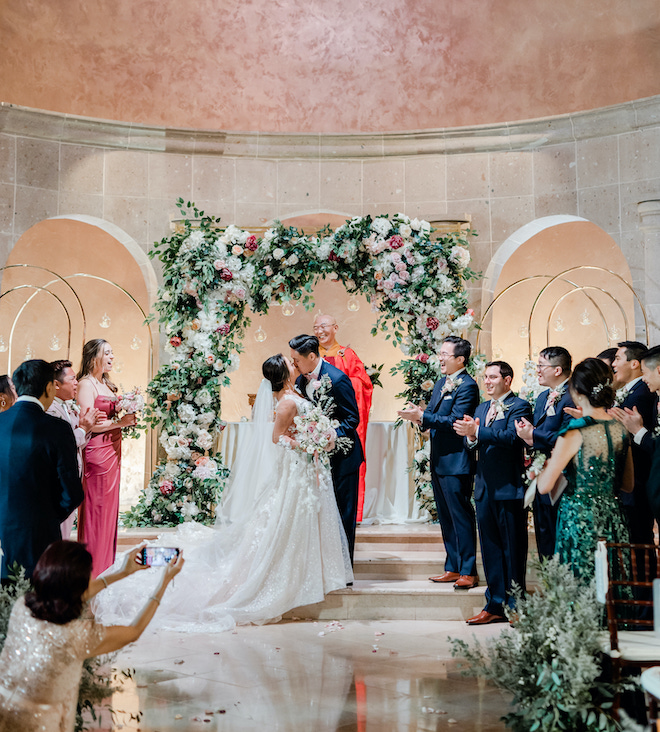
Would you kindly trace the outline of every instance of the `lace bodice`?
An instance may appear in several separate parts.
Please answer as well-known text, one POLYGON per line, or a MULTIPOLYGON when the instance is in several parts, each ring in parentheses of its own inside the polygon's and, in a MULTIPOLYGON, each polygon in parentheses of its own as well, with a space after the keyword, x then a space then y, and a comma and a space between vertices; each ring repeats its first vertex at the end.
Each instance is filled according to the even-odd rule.
POLYGON ((605 495, 612 495, 621 485, 628 447, 627 430, 617 421, 597 421, 591 418, 585 418, 569 424, 570 429, 579 429, 582 439, 582 445, 567 467, 566 471, 569 482, 568 491, 576 496, 583 496, 587 498, 605 495))
MULTIPOLYGON (((287 393, 283 395, 278 404, 283 401, 292 401, 296 404, 297 416, 304 415, 312 406, 308 400, 296 394, 287 393)), ((297 432, 295 425, 292 421, 286 432, 287 435, 294 438, 297 432)))
POLYGON ((594 576, 594 550, 599 539, 623 542, 629 541, 628 533, 617 492, 621 486, 626 462, 628 447, 627 431, 616 421, 598 421, 588 417, 570 422, 568 430, 579 429, 583 443, 565 470, 568 483, 560 503, 555 551, 562 562, 569 565, 576 576, 588 581, 594 576))

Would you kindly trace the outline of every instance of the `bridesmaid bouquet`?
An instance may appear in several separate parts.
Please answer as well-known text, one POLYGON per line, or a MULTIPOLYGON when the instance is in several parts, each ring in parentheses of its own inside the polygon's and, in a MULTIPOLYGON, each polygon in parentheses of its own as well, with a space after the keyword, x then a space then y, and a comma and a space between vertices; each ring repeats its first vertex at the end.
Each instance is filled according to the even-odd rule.
POLYGON ((145 401, 138 386, 131 391, 120 396, 117 402, 117 413, 126 414, 135 414, 137 421, 134 426, 124 427, 122 430, 122 435, 130 438, 137 439, 140 435, 140 431, 145 429, 144 425, 140 424, 140 415, 145 406, 145 401))

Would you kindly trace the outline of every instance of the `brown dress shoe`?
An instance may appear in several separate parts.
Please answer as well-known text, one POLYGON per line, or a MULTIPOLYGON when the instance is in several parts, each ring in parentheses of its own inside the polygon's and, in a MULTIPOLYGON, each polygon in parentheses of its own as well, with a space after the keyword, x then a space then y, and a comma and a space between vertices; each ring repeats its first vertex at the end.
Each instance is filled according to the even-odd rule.
POLYGON ((483 609, 480 613, 466 621, 468 625, 482 625, 496 623, 506 623, 507 621, 506 617, 490 613, 483 609))
POLYGON ((429 580, 433 582, 442 583, 456 582, 460 577, 460 573, 446 571, 443 575, 429 577, 429 580))
POLYGON ((468 590, 473 588, 478 587, 478 576, 471 576, 461 575, 455 583, 453 588, 456 590, 468 590))

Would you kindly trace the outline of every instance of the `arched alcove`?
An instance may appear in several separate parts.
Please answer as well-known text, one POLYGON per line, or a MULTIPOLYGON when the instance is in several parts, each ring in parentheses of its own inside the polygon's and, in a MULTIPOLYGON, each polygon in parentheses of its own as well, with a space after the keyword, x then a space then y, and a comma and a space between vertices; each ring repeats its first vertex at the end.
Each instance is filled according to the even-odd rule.
MULTIPOLYGON (((6 350, 0 352, 0 373, 9 372, 27 357, 40 358, 50 361, 68 358, 78 370, 83 342, 92 338, 104 338, 112 345, 115 355, 114 380, 124 393, 137 386, 145 390, 157 364, 157 330, 143 323, 156 296, 157 284, 155 273, 147 256, 135 241, 114 224, 88 216, 61 216, 39 222, 26 231, 13 248, 3 271, 0 298, 0 331, 6 350)), ((151 448, 143 434, 138 440, 125 439, 123 445, 121 507, 132 504, 143 487, 146 473, 151 474, 151 448)))
POLYGON ((531 222, 518 230, 502 244, 493 257, 485 274, 482 286, 483 331, 479 334, 479 348, 492 358, 500 358, 510 362, 516 373, 515 383, 519 385, 525 360, 547 345, 562 345, 571 352, 575 361, 592 356, 626 338, 645 338, 644 324, 635 319, 635 297, 631 287, 632 279, 628 263, 615 240, 594 223, 576 216, 549 216, 531 222))

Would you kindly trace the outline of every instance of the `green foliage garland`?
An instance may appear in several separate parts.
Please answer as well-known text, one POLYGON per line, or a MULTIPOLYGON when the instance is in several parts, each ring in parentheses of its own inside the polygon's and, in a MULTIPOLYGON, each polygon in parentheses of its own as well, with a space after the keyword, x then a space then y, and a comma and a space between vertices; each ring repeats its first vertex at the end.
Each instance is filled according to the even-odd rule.
POLYGON ((152 426, 160 428, 160 443, 168 457, 158 465, 137 505, 124 515, 125 525, 175 525, 190 519, 210 524, 228 473, 220 455, 212 452, 216 437, 225 426, 220 417, 220 387, 229 385, 229 374, 237 368, 250 312, 267 313, 272 304, 293 300, 311 308, 313 288, 322 277, 336 276, 350 293, 366 294, 378 316, 372 332, 383 331, 405 354, 392 373, 403 373, 406 389, 397 396, 416 403, 428 401, 435 381, 441 376, 438 352, 446 335, 462 335, 474 325, 462 281, 477 276, 469 268, 468 234, 452 234, 432 240, 430 224, 403 215, 354 217, 333 232, 328 227, 312 238, 279 222, 260 238, 232 225, 222 229, 218 221, 179 198, 178 204, 184 218, 182 228, 153 246, 150 257, 158 256, 163 266, 163 282, 155 308, 166 333, 170 363, 161 367, 148 389, 150 401, 146 416, 152 426))

